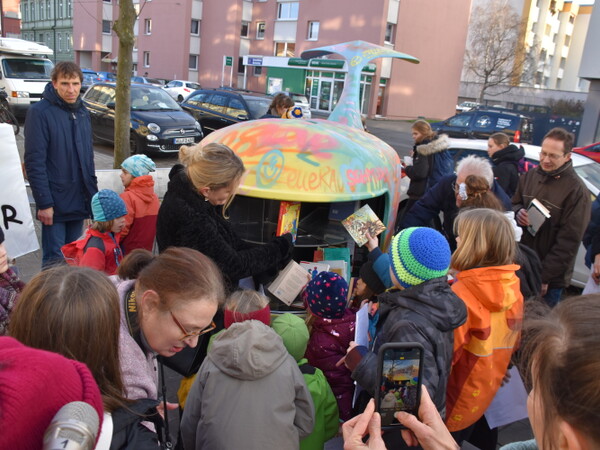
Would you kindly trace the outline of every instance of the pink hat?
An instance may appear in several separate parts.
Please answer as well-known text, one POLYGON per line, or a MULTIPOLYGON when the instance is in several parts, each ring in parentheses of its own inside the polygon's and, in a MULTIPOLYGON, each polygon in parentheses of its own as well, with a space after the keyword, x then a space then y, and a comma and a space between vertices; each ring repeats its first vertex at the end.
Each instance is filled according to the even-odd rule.
POLYGON ((54 416, 63 405, 76 401, 82 401, 92 405, 98 414, 101 426, 103 415, 103 405, 100 391, 89 369, 82 363, 68 359, 58 354, 28 347, 11 337, 0 337, 0 423, 2 447, 37 450, 42 448, 44 434, 54 416))

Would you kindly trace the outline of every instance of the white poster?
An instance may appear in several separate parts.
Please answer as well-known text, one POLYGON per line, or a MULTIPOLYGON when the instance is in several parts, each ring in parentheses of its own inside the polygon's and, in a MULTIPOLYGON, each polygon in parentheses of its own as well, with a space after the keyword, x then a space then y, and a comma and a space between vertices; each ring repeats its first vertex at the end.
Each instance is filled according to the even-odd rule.
POLYGON ((12 126, 0 123, 0 225, 5 235, 5 245, 9 257, 17 257, 39 249, 39 244, 36 236, 19 155, 12 126))

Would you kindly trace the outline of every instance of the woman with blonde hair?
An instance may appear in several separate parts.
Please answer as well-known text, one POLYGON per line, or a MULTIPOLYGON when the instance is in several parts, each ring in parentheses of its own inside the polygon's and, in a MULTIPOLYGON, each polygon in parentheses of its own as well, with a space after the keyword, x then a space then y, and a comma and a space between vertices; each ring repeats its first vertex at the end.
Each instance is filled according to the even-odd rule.
POLYGON ((245 242, 236 234, 226 216, 226 210, 233 200, 245 170, 242 160, 228 147, 222 144, 212 143, 207 145, 182 146, 179 153, 180 164, 174 166, 169 174, 170 182, 158 215, 157 228, 157 243, 161 252, 171 246, 188 247, 199 251, 210 257, 217 265, 224 275, 227 289, 233 291, 241 279, 251 276, 268 274, 274 276, 279 268, 289 261, 293 247, 291 235, 277 237, 267 244, 252 244, 245 242))
POLYGON ((447 391, 447 411, 446 422, 449 430, 456 433, 458 440, 468 439, 478 421, 484 420, 483 415, 494 397, 507 370, 513 351, 519 340, 523 311, 523 298, 518 277, 515 272, 520 267, 514 263, 516 246, 513 228, 501 211, 484 208, 461 211, 454 223, 457 246, 451 260, 451 267, 457 272, 451 289, 467 306, 467 321, 454 331, 454 351, 447 391))

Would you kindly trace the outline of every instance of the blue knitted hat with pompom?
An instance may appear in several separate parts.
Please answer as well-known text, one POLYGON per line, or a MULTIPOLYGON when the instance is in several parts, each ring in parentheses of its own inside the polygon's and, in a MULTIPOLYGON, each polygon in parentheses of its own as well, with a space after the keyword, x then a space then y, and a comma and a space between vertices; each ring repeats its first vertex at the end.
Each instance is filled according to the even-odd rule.
POLYGON ((451 252, 447 241, 442 234, 432 228, 414 227, 400 231, 392 240, 388 254, 394 275, 405 289, 428 280, 446 275, 450 264, 451 252))

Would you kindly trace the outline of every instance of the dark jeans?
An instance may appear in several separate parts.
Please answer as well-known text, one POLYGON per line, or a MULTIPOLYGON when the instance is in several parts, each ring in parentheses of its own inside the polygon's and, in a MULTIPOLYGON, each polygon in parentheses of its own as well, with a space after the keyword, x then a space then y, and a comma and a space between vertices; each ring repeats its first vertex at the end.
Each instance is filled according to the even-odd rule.
POLYGON ((63 263, 64 259, 61 251, 61 247, 66 244, 77 240, 82 234, 83 220, 73 220, 75 221, 57 222, 50 226, 42 225, 42 270, 46 269, 56 264, 63 263))
POLYGON ((550 307, 554 307, 555 306, 560 302, 563 290, 563 288, 548 288, 547 292, 546 293, 543 298, 550 307))

